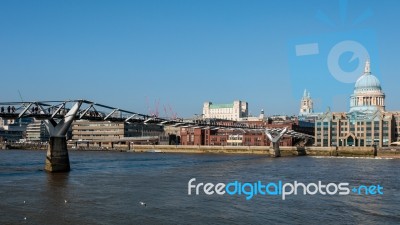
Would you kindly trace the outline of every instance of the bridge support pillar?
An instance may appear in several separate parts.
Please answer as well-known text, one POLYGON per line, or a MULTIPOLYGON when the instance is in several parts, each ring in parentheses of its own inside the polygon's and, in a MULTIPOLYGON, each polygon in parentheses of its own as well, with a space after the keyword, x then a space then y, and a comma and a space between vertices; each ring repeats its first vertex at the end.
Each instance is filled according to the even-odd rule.
POLYGON ((49 172, 69 172, 70 170, 70 165, 67 147, 66 137, 50 137, 47 153, 46 159, 45 170, 49 172))
POLYGON ((270 154, 274 157, 280 157, 281 155, 279 146, 280 140, 284 135, 287 131, 288 129, 286 126, 277 136, 273 137, 267 128, 266 130, 265 128, 265 133, 268 138, 271 142, 273 147, 271 151, 270 149, 270 154))
MULTIPOLYGON (((45 166, 45 170, 49 172, 70 172, 70 167, 69 158, 68 154, 66 136, 67 132, 76 116, 83 101, 78 101, 68 112, 61 121, 57 122, 51 118, 44 121, 50 135, 49 144, 47 153, 45 166)), ((44 112, 43 108, 41 111, 44 112)))
POLYGON ((272 142, 273 149, 272 150, 271 152, 270 150, 270 154, 274 157, 280 157, 281 155, 280 153, 279 142, 272 142))

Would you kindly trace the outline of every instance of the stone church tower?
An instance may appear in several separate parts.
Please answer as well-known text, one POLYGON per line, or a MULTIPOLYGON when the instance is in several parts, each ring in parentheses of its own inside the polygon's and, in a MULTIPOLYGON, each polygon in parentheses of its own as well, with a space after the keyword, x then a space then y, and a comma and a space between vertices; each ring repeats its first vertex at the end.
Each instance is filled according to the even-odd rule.
POLYGON ((310 93, 305 90, 303 96, 301 100, 301 103, 299 115, 302 116, 314 113, 313 106, 313 102, 310 96, 310 93))

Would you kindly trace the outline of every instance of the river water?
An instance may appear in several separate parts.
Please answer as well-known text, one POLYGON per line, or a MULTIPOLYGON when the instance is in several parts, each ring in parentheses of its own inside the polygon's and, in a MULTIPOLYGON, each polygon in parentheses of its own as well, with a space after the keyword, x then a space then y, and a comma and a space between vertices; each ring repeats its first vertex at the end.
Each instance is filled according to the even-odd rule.
POLYGON ((181 154, 69 151, 72 171, 68 173, 50 174, 44 171, 45 151, 5 150, 0 152, 0 224, 144 224, 339 224, 400 224, 400 159, 315 158, 311 157, 293 157, 271 158, 259 155, 181 154), (315 183, 319 181, 326 184, 331 183, 349 182, 351 187, 355 185, 379 185, 383 187, 383 195, 359 195, 352 193, 348 195, 306 195, 301 194, 288 196, 283 201, 281 196, 265 195, 257 195, 247 201, 244 195, 207 195, 202 192, 198 195, 188 195, 188 181, 192 178, 196 178, 195 184, 202 182, 206 183, 253 182, 292 182, 315 183), (146 207, 139 203, 146 202, 146 207))

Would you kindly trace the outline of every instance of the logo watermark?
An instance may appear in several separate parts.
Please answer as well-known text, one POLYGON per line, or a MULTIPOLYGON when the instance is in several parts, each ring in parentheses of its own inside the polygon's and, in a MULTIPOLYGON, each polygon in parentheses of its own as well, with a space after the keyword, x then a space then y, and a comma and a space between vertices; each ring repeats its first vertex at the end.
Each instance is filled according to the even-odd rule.
POLYGON ((374 185, 360 185, 351 187, 350 183, 346 182, 336 183, 324 183, 321 181, 314 183, 304 183, 296 181, 290 182, 282 182, 281 180, 274 182, 264 182, 260 181, 243 183, 238 181, 234 181, 226 183, 218 183, 216 184, 212 183, 196 182, 196 178, 191 178, 188 183, 188 195, 227 195, 234 196, 232 195, 244 196, 246 200, 250 200, 256 196, 281 196, 282 200, 286 200, 288 196, 305 195, 327 195, 331 196, 338 195, 347 195, 351 194, 362 195, 383 195, 383 188, 380 184, 374 185))
POLYGON ((343 100, 347 102, 347 97, 350 93, 357 79, 363 74, 365 62, 370 59, 373 65, 372 72, 379 75, 378 51, 375 32, 374 30, 369 28, 357 29, 358 25, 364 22, 373 15, 372 9, 366 9, 352 20, 347 20, 348 8, 348 1, 343 0, 339 2, 339 14, 340 21, 336 21, 330 18, 336 18, 322 11, 316 12, 316 19, 323 24, 335 32, 319 34, 294 38, 288 42, 288 47, 289 65, 293 95, 297 98, 306 89, 317 95, 322 97, 318 102, 326 106, 332 106, 335 97, 346 96, 343 100), (324 97, 321 92, 330 93, 335 93, 336 96, 324 97))

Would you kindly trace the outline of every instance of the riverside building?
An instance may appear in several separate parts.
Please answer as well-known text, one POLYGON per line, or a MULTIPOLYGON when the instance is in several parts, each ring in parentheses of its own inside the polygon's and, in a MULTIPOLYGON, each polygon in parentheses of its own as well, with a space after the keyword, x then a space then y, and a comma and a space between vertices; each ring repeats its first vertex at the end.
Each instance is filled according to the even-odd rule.
POLYGON ((27 141, 40 142, 45 142, 49 140, 49 134, 47 130, 43 120, 35 120, 35 121, 27 125, 26 130, 26 139, 27 141))
POLYGON ((26 131, 27 125, 33 121, 31 118, 27 118, 13 119, 5 119, 0 118, 0 140, 3 141, 19 141, 24 139, 26 135, 26 131))
MULTIPOLYGON (((269 146, 271 143, 262 130, 239 129, 209 128, 187 127, 189 128, 182 127, 180 133, 182 145, 197 145, 220 146, 269 146)), ((299 121, 296 117, 280 116, 273 116, 264 120, 254 121, 236 121, 216 120, 215 123, 221 125, 234 125, 238 126, 243 125, 253 127, 274 129, 275 128, 283 128, 287 127, 291 130, 312 135, 314 135, 314 124, 309 122, 299 121)), ((305 140, 289 136, 284 136, 280 141, 280 146, 303 146, 312 144, 312 140, 305 140)))
POLYGON ((129 142, 138 143, 142 143, 143 141, 154 144, 159 142, 159 137, 163 132, 163 127, 153 124, 137 124, 133 123, 102 121, 96 121, 78 120, 73 122, 72 127, 72 143, 85 143, 88 147, 92 145, 102 147, 112 147, 113 143, 126 144, 129 142))

